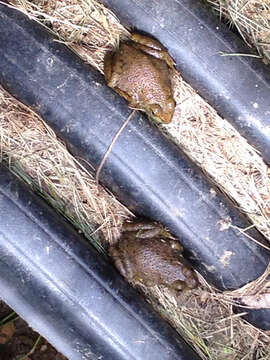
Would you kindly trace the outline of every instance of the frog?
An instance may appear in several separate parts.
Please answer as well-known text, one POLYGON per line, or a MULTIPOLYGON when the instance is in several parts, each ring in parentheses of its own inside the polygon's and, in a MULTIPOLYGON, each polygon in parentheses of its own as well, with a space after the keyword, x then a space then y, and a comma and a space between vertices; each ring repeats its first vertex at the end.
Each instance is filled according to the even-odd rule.
POLYGON ((178 240, 173 237, 160 223, 146 219, 141 219, 123 223, 123 231, 119 241, 115 244, 110 246, 109 252, 116 267, 124 278, 135 285, 141 282, 150 287, 160 285, 170 290, 174 295, 178 296, 184 291, 193 289, 198 286, 198 279, 196 274, 183 256, 183 247, 178 240))
POLYGON ((139 33, 132 33, 130 39, 125 41, 120 42, 119 48, 115 51, 109 51, 106 55, 104 61, 104 73, 108 86, 115 90, 116 92, 127 100, 131 108, 145 111, 149 116, 159 123, 163 123, 167 124, 171 122, 174 112, 176 104, 173 95, 171 80, 174 67, 174 62, 172 58, 160 42, 153 38, 139 33))

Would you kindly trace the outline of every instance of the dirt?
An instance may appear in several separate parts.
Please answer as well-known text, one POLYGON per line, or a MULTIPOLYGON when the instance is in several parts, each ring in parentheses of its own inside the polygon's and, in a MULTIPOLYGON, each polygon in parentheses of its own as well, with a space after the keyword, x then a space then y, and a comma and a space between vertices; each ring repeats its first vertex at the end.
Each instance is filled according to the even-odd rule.
MULTIPOLYGON (((17 319, 4 326, 0 326, 0 360, 65 360, 66 358, 48 343, 45 339, 41 337, 36 347, 35 346, 40 335, 32 329, 24 320, 19 317, 17 319)), ((4 302, 0 300, 0 321, 13 311, 4 302)))

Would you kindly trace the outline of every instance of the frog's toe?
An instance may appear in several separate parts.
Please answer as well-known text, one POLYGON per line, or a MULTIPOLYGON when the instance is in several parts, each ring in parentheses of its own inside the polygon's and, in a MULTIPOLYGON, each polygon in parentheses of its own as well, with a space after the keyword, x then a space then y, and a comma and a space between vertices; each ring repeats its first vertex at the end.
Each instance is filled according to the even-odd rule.
POLYGON ((139 284, 143 279, 139 276, 140 275, 135 274, 132 279, 132 283, 135 285, 139 284))
POLYGON ((185 281, 179 280, 177 280, 173 282, 171 286, 173 290, 177 291, 178 292, 186 290, 188 287, 185 281))
POLYGON ((174 68, 175 64, 175 63, 173 59, 169 54, 168 52, 163 51, 163 58, 166 62, 168 66, 172 69, 174 68))
POLYGON ((186 279, 185 282, 186 283, 188 288, 192 289, 197 287, 198 286, 198 282, 197 277, 193 270, 187 267, 184 267, 182 270, 183 273, 186 279))
MULTIPOLYGON (((183 251, 183 247, 178 240, 170 240, 170 245, 172 249, 179 253, 182 253, 183 251)), ((170 233, 169 235, 171 236, 166 236, 171 238, 172 237, 170 233)))
POLYGON ((186 278, 189 278, 193 276, 193 271, 190 269, 186 267, 185 266, 182 270, 183 273, 186 278))
POLYGON ((197 278, 194 277, 194 274, 193 277, 188 278, 186 281, 188 288, 191 289, 197 288, 199 284, 197 278))
POLYGON ((119 272, 120 272, 122 276, 127 278, 127 272, 123 263, 120 258, 118 258, 114 257, 114 263, 119 272))

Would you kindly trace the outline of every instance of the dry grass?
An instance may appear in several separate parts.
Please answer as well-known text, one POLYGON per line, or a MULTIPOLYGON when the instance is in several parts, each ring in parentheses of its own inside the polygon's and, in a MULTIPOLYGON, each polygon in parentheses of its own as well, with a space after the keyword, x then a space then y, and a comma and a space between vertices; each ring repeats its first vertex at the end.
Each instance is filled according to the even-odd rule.
POLYGON ((94 232, 98 234, 97 228, 102 231, 103 237, 110 243, 120 236, 120 225, 131 214, 113 196, 108 194, 104 189, 97 185, 95 180, 70 154, 63 143, 59 141, 53 131, 30 109, 21 104, 0 88, 0 158, 8 159, 12 169, 43 194, 52 204, 81 230, 90 239, 94 232))
POLYGON ((80 0, 55 1, 39 0, 30 1, 26 0, 11 0, 9 2, 32 19, 34 19, 44 26, 50 31, 54 33, 57 37, 81 57, 100 71, 103 72, 103 59, 106 51, 115 47, 119 43, 120 39, 128 37, 128 32, 119 22, 114 14, 103 6, 98 1, 80 0))
POLYGON ((177 104, 175 120, 164 129, 185 151, 196 163, 200 165, 207 174, 234 201, 243 212, 247 214, 264 235, 270 239, 270 224, 269 220, 270 208, 270 170, 256 152, 238 132, 226 121, 217 115, 214 109, 207 104, 194 90, 183 81, 181 77, 177 74, 175 77, 175 96, 177 100, 177 104))
POLYGON ((252 47, 256 47, 259 54, 264 57, 264 61, 269 64, 270 58, 270 0, 207 0, 219 13, 221 17, 224 17, 229 24, 235 26, 247 44, 252 47))
MULTIPOLYGON (((68 218, 91 240, 93 235, 102 234, 100 238, 94 236, 95 241, 113 242, 119 236, 122 222, 131 214, 111 195, 97 186, 90 174, 85 171, 67 151, 65 147, 35 113, 20 104, 0 88, 0 126, 1 156, 8 159, 13 169, 47 197, 52 204, 68 218)), ((259 229, 270 239, 270 171, 256 152, 237 132, 228 122, 218 116, 214 110, 187 84, 183 80, 179 74, 175 73, 174 86, 177 109, 172 124, 161 128, 176 142, 201 166, 206 174, 210 177, 230 196, 240 209, 248 215, 259 229)), ((201 287, 189 294, 182 294, 178 301, 166 290, 156 287, 148 290, 142 283, 141 287, 153 304, 197 350, 204 359, 246 359, 267 359, 270 353, 270 337, 268 333, 256 329, 232 313, 232 304, 234 296, 255 294, 266 292, 269 285, 265 280, 256 282, 234 293, 219 293, 201 279, 201 287)), ((119 43, 119 38, 128 34, 113 15, 95 0, 40 1, 12 0, 15 6, 46 26, 79 55, 102 72, 104 52, 119 43)), ((234 5, 231 1, 229 6, 235 6, 241 2, 236 0, 234 5)), ((251 1, 246 1, 245 9, 251 1)))

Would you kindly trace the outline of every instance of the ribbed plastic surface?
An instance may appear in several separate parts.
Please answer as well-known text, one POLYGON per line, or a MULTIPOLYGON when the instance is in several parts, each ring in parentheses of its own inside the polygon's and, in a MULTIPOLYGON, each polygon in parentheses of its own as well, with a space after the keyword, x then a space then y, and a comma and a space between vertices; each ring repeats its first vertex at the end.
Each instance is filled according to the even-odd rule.
POLYGON ((142 360, 158 359, 163 360, 198 360, 200 359, 169 325, 163 321, 141 297, 97 251, 85 241, 65 219, 58 215, 41 199, 34 194, 19 180, 0 164, 0 297, 7 303, 35 329, 71 360, 142 360))
POLYGON ((237 36, 220 22, 218 17, 214 15, 206 5, 206 1, 194 0, 149 0, 145 1, 135 0, 101 0, 104 4, 114 11, 124 25, 144 31, 154 36, 167 47, 183 77, 189 83, 217 110, 219 114, 231 122, 250 143, 260 151, 265 161, 270 165, 270 129, 269 125, 270 113, 270 71, 269 66, 264 65, 261 59, 245 55, 252 55, 252 50, 237 36), (228 54, 245 54, 242 56, 221 56, 221 53, 228 54))
MULTIPOLYGON (((101 174, 101 181, 111 189, 129 208, 137 213, 162 222, 181 240, 192 263, 207 279, 221 289, 232 289, 237 288, 258 277, 264 272, 269 260, 269 253, 238 231, 237 227, 244 229, 250 227, 249 221, 241 215, 215 186, 205 179, 201 172, 175 145, 170 142, 139 113, 134 116, 113 147, 101 174)), ((57 42, 36 23, 31 22, 25 15, 0 4, 0 83, 14 95, 26 104, 33 107, 67 144, 71 152, 95 167, 99 165, 114 136, 130 112, 124 100, 106 86, 102 75, 87 65, 61 43, 57 42)), ((247 233, 258 240, 264 241, 263 237, 252 227, 247 233)))

